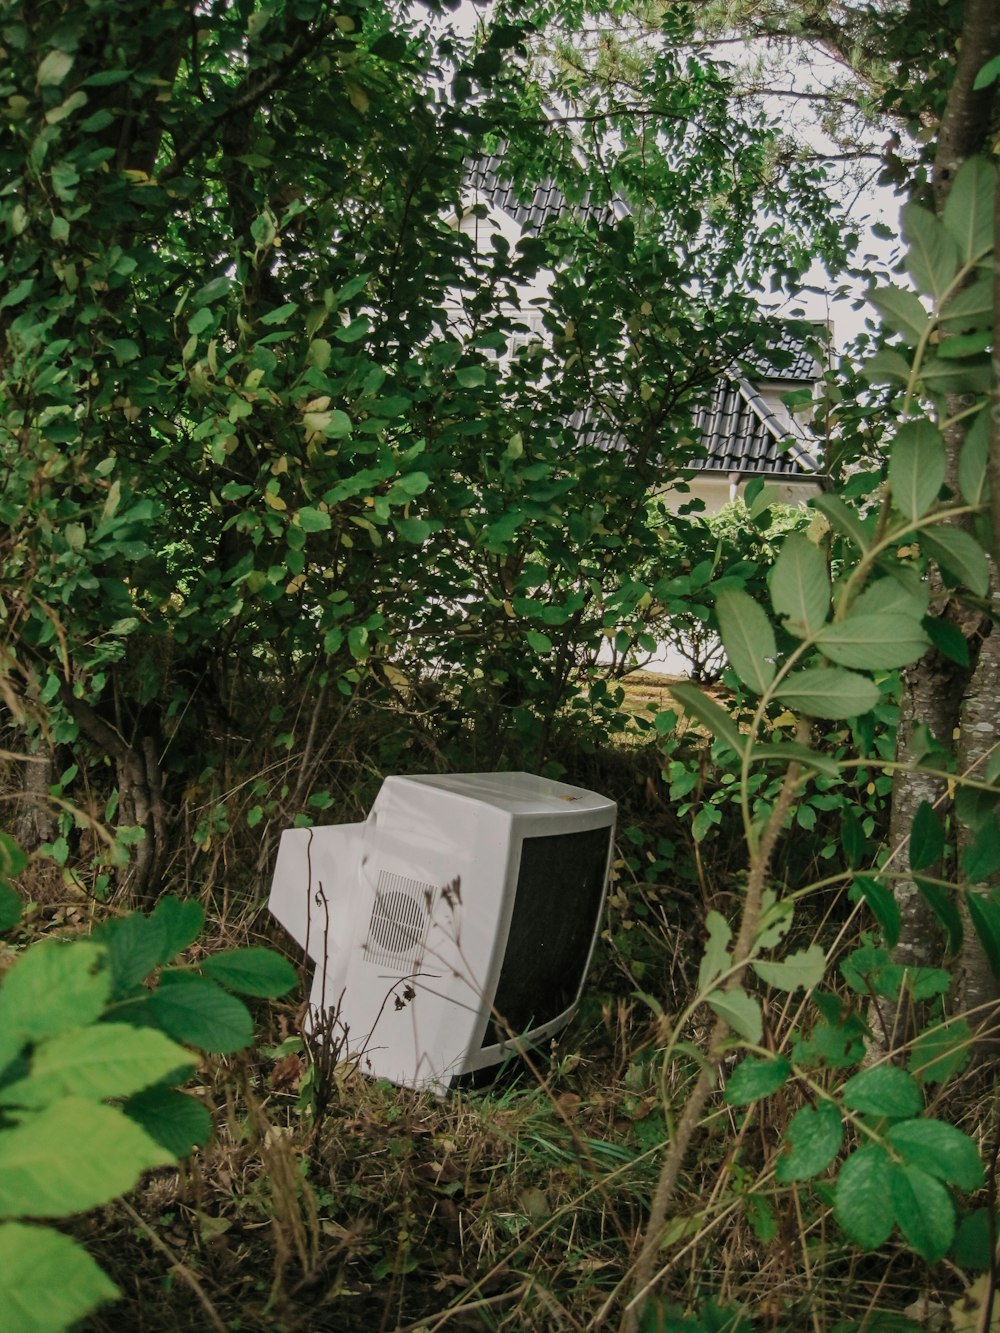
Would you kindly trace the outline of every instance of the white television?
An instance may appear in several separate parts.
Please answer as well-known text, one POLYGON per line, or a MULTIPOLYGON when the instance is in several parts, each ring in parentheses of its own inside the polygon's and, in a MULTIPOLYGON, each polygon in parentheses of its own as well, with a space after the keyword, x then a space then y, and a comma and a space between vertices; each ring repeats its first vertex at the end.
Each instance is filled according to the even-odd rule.
POLYGON ((594 792, 524 772, 387 777, 365 823, 284 831, 269 896, 269 910, 316 963, 309 1005, 313 1029, 321 1032, 336 1024, 340 1058, 357 1060, 362 1070, 400 1085, 444 1091, 557 1034, 576 1011, 600 926, 613 850, 616 803, 594 792))

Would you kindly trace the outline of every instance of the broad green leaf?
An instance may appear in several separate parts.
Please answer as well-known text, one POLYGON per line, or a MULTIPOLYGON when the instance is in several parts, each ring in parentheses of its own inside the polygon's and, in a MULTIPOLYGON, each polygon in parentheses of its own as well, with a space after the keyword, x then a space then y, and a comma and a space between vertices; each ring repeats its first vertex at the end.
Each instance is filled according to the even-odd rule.
POLYGON ((0 989, 0 1027, 22 1039, 39 1040, 94 1022, 103 1010, 110 991, 111 978, 103 947, 86 940, 67 941, 47 938, 30 946, 4 976, 0 989))
POLYGON ((965 1019, 959 1018, 929 1026, 915 1038, 911 1045, 908 1066, 910 1072, 923 1084, 946 1083, 967 1065, 971 1057, 973 1038, 971 1029, 965 1019))
POLYGON ((776 615, 784 618, 784 627, 799 638, 803 638, 819 629, 825 622, 829 610, 830 584, 825 555, 804 533, 791 533, 785 540, 774 566, 770 581, 771 602, 776 615))
POLYGON ((843 1139, 843 1128, 841 1115, 835 1103, 824 1099, 814 1107, 808 1106, 800 1108, 789 1123, 784 1136, 790 1150, 777 1160, 775 1175, 780 1184, 811 1179, 829 1167, 839 1153, 843 1139))
POLYGON ((942 212, 944 226, 955 240, 961 260, 966 263, 975 262, 990 252, 994 239, 994 200, 996 188, 996 167, 987 158, 977 156, 967 159, 959 168, 948 192, 942 212))
POLYGON ((871 583, 857 598, 851 607, 851 614, 860 613, 882 615, 888 613, 906 615, 918 621, 926 614, 929 601, 929 590, 922 580, 914 591, 894 577, 882 577, 871 583))
POLYGON ((829 755, 825 755, 797 742, 789 741, 774 744, 754 746, 752 752, 752 760, 775 761, 788 765, 794 761, 829 776, 839 776, 840 770, 838 762, 829 755))
MULTIPOLYGON (((779 1233, 780 1229, 774 1210, 765 1196, 753 1193, 743 1194, 743 1203, 747 1220, 760 1244, 767 1246, 773 1242, 779 1233)), ((659 1333, 658 1327, 652 1333, 659 1333)))
POLYGON ((312 507, 306 506, 298 509, 296 517, 299 526, 306 532, 312 532, 329 531, 332 526, 332 521, 329 513, 312 507))
POLYGON ((13 837, 0 830, 0 882, 8 881, 23 872, 28 864, 28 857, 13 837))
POLYGON ((991 895, 970 890, 965 893, 965 904, 974 929, 982 945, 995 977, 1000 979, 1000 906, 991 895))
POLYGON ((741 989, 717 991, 707 997, 707 1002, 717 1016, 723 1019, 735 1033, 753 1045, 759 1045, 763 1035, 763 1022, 759 1001, 741 989))
POLYGON ((973 1140, 955 1126, 937 1119, 919 1118, 902 1121, 894 1125, 887 1131, 886 1139, 907 1164, 918 1167, 930 1175, 965 1192, 970 1192, 980 1188, 984 1182, 983 1167, 979 1152, 973 1140))
POLYGON ((720 628, 720 633, 729 662, 742 682, 758 693, 764 693, 774 678, 776 647, 773 629, 764 611, 747 593, 737 589, 726 589, 716 596, 716 611, 720 628))
POLYGON ((162 919, 136 912, 116 920, 112 919, 102 924, 94 933, 94 938, 105 946, 112 979, 109 999, 123 998, 143 983, 163 959, 166 941, 162 919))
POLYGON ((917 619, 899 612, 870 612, 852 610, 845 619, 825 625, 816 636, 816 643, 824 655, 841 666, 871 670, 881 670, 901 667, 916 661, 925 653, 930 641, 917 619))
POLYGON ((195 1147, 207 1145, 212 1133, 212 1119, 207 1108, 193 1097, 174 1088, 158 1086, 143 1090, 130 1098, 122 1106, 123 1112, 177 1160, 186 1157, 195 1147))
POLYGON ((732 938, 732 931, 725 919, 717 911, 710 911, 705 918, 708 935, 699 969, 698 986, 700 993, 704 993, 721 974, 728 969, 732 961, 729 954, 729 948, 732 938))
POLYGON ((31 1108, 46 1107, 65 1095, 103 1100, 128 1096, 173 1074, 189 1073, 194 1069, 190 1053, 156 1030, 142 1029, 125 1024, 107 1023, 71 1031, 49 1039, 37 1047, 28 1076, 0 1090, 0 1103, 31 1108))
POLYGON ((483 386, 486 381, 486 374, 483 366, 473 365, 458 368, 455 373, 457 382, 464 388, 475 388, 483 386))
POLYGON ((159 962, 164 963, 170 962, 196 939, 204 923, 204 910, 195 898, 179 899, 173 896, 162 897, 150 917, 163 930, 163 946, 159 962))
POLYGON ((995 1215, 991 1218, 991 1208, 982 1207, 962 1217, 957 1229, 952 1252, 955 1261, 960 1267, 977 1271, 987 1271, 993 1266, 993 1248, 992 1237, 997 1234, 997 1220, 995 1215))
POLYGON ((899 907, 890 889, 880 880, 868 875, 857 875, 854 882, 873 914, 881 929, 886 947, 893 950, 898 942, 901 925, 901 916, 899 907))
POLYGON ((870 680, 853 672, 837 668, 816 667, 791 673, 775 693, 776 698, 790 708, 811 716, 837 720, 860 716, 874 707, 880 698, 878 687, 870 680))
POLYGON ((873 385, 885 384, 893 386, 907 385, 911 375, 911 365, 901 353, 890 348, 881 348, 869 357, 860 367, 861 375, 873 385))
POLYGON ((791 926, 794 918, 794 906, 790 899, 779 899, 773 889, 765 888, 762 894, 760 911, 756 930, 754 934, 754 944, 759 949, 773 948, 784 938, 791 926))
POLYGON ((827 519, 833 528, 842 535, 848 537, 861 552, 866 552, 871 544, 869 535, 857 512, 838 496, 830 494, 824 494, 814 498, 810 503, 812 507, 820 511, 827 519))
POLYGON ((891 1117, 908 1117, 918 1115, 923 1109, 923 1098, 918 1085, 910 1074, 896 1065, 882 1064, 864 1070, 847 1081, 841 1090, 844 1103, 849 1109, 863 1113, 891 1117))
POLYGON ((989 497, 988 461, 990 441, 990 416, 988 408, 984 408, 977 415, 967 430, 960 453, 958 475, 959 487, 963 498, 968 504, 977 505, 985 503, 989 497))
POLYGON ((893 286, 878 289, 870 295, 869 299, 882 317, 884 323, 894 332, 902 334, 908 346, 916 347, 925 333, 930 322, 930 316, 916 294, 910 290, 893 286))
POLYGON ((974 81, 974 90, 978 91, 989 86, 1000 77, 1000 56, 996 56, 987 62, 978 72, 974 81))
POLYGON ((920 803, 914 816, 909 839, 909 867, 915 870, 924 869, 937 863, 943 854, 944 848, 944 833, 934 807, 925 800, 920 803))
POLYGON ((826 965, 825 951, 820 945, 814 944, 805 949, 789 955, 781 961, 753 961, 752 968, 764 983, 782 991, 792 992, 800 988, 811 988, 819 984, 823 977, 826 965))
POLYGON ((911 520, 917 520, 926 513, 937 498, 945 477, 947 451, 944 440, 937 428, 928 419, 906 422, 898 431, 890 450, 888 476, 894 505, 911 520))
POLYGON ((45 1109, 0 1134, 0 1217, 61 1217, 98 1206, 129 1190, 144 1170, 171 1162, 173 1157, 115 1107, 70 1096, 45 1109))
POLYGON ((955 1216, 953 1202, 946 1188, 933 1176, 916 1166, 893 1163, 890 1169, 890 1194, 893 1211, 901 1232, 913 1250, 929 1264, 937 1263, 947 1252, 955 1235, 955 1216))
POLYGON ((553 643, 549 636, 537 630, 530 629, 525 632, 525 638, 530 648, 536 653, 543 654, 551 652, 553 648, 553 643))
POLYGON ((11 929, 20 920, 23 910, 23 905, 19 894, 0 878, 0 932, 5 932, 11 929))
POLYGON ((701 689, 691 683, 679 682, 670 686, 670 694, 682 708, 738 754, 742 754, 746 744, 746 737, 741 733, 731 714, 706 695, 701 689))
POLYGON ((116 1299, 120 1292, 81 1245, 68 1236, 52 1228, 11 1222, 0 1223, 0 1304, 9 1333, 63 1333, 104 1302, 116 1299))
POLYGON ((271 949, 256 947, 249 947, 208 955, 198 961, 203 973, 230 990, 257 997, 276 998, 290 991, 298 983, 298 975, 294 967, 282 956, 271 949))
POLYGON ((902 233, 907 245, 905 264, 919 291, 934 298, 936 305, 940 302, 955 277, 959 264, 958 245, 939 218, 934 213, 911 202, 902 209, 902 233))
POLYGON ((839 1171, 834 1193, 834 1213, 841 1228, 863 1251, 871 1251, 879 1248, 892 1232, 894 1221, 893 1209, 889 1204, 891 1181, 891 1162, 884 1149, 876 1144, 866 1144, 848 1157, 839 1171))
POLYGON ((772 1094, 786 1083, 792 1071, 789 1062, 783 1055, 770 1059, 747 1057, 734 1069, 727 1082, 725 1092, 725 1100, 729 1105, 742 1106, 772 1094))
POLYGON ((972 842, 963 849, 961 861, 964 877, 971 885, 986 885, 1000 870, 1000 830, 995 819, 983 823, 975 833, 972 842))
POLYGON ((964 332, 990 326, 992 316, 992 279, 989 277, 977 278, 970 286, 963 286, 946 304, 940 323, 946 331, 964 332))
POLYGON ((145 1003, 145 1010, 161 1029, 176 1040, 206 1051, 226 1054, 245 1048, 251 1043, 253 1035, 252 1019, 245 1005, 209 979, 189 974, 168 972, 161 977, 159 985, 145 1003))
POLYGON ((37 83, 40 88, 59 86, 64 81, 72 67, 75 59, 74 55, 54 48, 44 58, 39 65, 37 73, 37 83))
POLYGON ((940 616, 926 616, 923 623, 931 643, 942 655, 961 666, 966 667, 970 666, 969 645, 959 627, 940 616))
POLYGON ((966 334, 952 334, 942 339, 937 345, 937 357, 945 361, 956 360, 977 356, 991 348, 993 340, 991 330, 983 330, 966 334))

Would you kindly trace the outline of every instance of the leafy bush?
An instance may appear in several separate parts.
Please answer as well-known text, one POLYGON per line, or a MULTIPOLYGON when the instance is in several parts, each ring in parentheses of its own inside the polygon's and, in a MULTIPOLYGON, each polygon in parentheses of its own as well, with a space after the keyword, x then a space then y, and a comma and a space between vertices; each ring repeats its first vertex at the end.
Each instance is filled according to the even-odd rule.
MULTIPOLYGON (((237 949, 201 959, 195 968, 177 961, 204 925, 200 904, 166 896, 150 915, 136 913, 104 924, 89 938, 46 938, 27 946, 4 976, 0 988, 0 1219, 0 1299, 9 1333, 57 1333, 117 1294, 117 1288, 76 1240, 39 1220, 64 1218, 100 1206, 131 1189, 145 1170, 172 1164, 209 1139, 212 1119, 203 1104, 180 1089, 198 1062, 193 1050, 228 1054, 251 1044, 254 1025, 245 1004, 231 992, 276 998, 297 980, 291 966, 272 951, 257 948, 237 949)), ((24 855, 8 837, 0 837, 0 920, 8 930, 16 921, 15 899, 8 877, 24 867, 24 855)))

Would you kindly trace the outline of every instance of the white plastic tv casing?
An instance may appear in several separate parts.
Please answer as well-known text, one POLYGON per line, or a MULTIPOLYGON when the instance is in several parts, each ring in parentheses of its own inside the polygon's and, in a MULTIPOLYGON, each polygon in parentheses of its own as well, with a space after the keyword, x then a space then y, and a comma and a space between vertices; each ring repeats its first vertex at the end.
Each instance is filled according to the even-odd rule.
POLYGON ((269 910, 316 964, 310 998, 313 1028, 321 1011, 336 1011, 337 1031, 348 1033, 340 1057, 357 1059, 364 1072, 406 1086, 444 1091, 454 1076, 499 1064, 522 1043, 537 1044, 562 1030, 576 1010, 603 913, 599 910, 571 1005, 530 1031, 488 1047, 482 1047, 504 958, 524 838, 609 828, 609 849, 601 897, 602 909, 612 853, 616 803, 593 792, 524 772, 387 777, 365 823, 284 831, 269 896, 269 910))

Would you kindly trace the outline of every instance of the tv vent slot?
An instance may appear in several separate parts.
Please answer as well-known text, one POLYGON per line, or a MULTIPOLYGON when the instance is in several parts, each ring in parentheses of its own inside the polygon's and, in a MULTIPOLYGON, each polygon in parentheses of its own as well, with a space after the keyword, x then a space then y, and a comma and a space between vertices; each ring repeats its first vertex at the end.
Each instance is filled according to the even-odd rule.
POLYGON ((375 899, 369 924, 366 954, 369 963, 392 966, 395 970, 408 971, 421 955, 437 891, 433 886, 395 874, 383 871, 379 877, 375 899))

